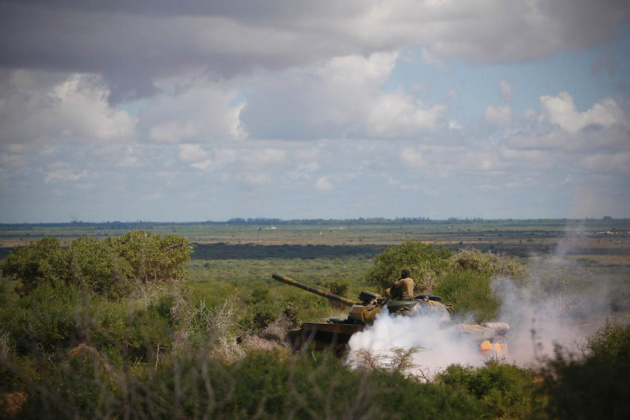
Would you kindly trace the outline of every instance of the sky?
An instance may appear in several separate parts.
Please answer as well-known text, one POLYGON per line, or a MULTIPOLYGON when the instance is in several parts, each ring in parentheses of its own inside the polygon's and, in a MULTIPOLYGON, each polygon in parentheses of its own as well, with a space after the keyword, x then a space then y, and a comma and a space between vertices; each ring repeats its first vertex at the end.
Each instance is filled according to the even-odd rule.
POLYGON ((418 217, 506 219, 630 217, 630 3, 626 0, 350 0, 344 1, 246 0, 242 1, 172 0, 0 0, 0 223, 135 221, 223 221, 233 218, 330 219, 418 217))

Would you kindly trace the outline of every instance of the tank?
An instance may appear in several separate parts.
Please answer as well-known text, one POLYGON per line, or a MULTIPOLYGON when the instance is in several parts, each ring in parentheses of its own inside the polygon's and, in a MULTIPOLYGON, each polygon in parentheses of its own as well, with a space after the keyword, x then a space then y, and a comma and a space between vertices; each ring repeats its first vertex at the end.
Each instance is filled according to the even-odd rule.
MULTIPOLYGON (((370 291, 362 291, 359 295, 359 301, 354 301, 277 274, 272 274, 273 279, 288 285, 297 287, 343 305, 349 308, 348 316, 344 319, 332 318, 325 322, 313 322, 303 323, 299 329, 291 330, 287 333, 286 340, 296 352, 311 344, 318 350, 330 348, 338 355, 343 355, 348 349, 348 343, 351 336, 355 333, 363 331, 365 327, 373 324, 377 317, 386 307, 390 316, 432 316, 438 318, 440 322, 446 326, 452 325, 450 305, 445 305, 440 297, 432 295, 416 295, 412 301, 390 300, 370 291)), ((478 343, 480 351, 483 355, 491 357, 500 357, 507 356, 507 344, 509 337, 509 324, 502 322, 490 322, 481 324, 457 324, 457 330, 478 343)))

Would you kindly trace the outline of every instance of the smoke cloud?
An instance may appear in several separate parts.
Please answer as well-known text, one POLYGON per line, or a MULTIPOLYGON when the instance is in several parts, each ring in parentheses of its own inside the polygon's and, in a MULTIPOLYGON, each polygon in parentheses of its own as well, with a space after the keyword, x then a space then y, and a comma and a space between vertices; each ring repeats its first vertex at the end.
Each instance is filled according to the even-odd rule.
MULTIPOLYGON (((535 367, 554 356, 556 346, 561 346, 564 351, 580 354, 588 336, 598 329, 611 313, 610 294, 604 278, 589 275, 583 269, 584 278, 579 275, 581 268, 579 264, 566 258, 568 251, 575 243, 575 236, 559 242, 556 253, 548 257, 534 259, 529 267, 532 274, 530 278, 520 283, 508 278, 498 278, 493 282, 492 290, 503 302, 496 321, 507 322, 510 326, 507 355, 499 356, 503 361, 523 367, 535 367), (566 288, 567 272, 576 273, 579 284, 573 283, 570 288, 566 288)), ((383 312, 373 325, 351 337, 348 361, 352 366, 365 365, 364 355, 369 354, 385 368, 396 355, 396 349, 417 349, 411 357, 413 365, 406 372, 428 380, 451 364, 477 367, 483 366, 489 356, 483 356, 478 342, 460 333, 457 324, 471 322, 460 317, 447 326, 435 318, 419 316, 407 317, 395 317, 383 312)))

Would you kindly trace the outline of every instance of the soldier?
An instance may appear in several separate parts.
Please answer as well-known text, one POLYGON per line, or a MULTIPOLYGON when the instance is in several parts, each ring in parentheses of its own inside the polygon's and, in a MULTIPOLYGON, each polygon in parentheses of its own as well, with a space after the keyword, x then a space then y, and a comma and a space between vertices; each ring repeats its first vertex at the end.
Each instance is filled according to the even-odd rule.
POLYGON ((414 286, 414 280, 410 276, 410 271, 407 269, 403 269, 401 272, 401 276, 398 280, 394 282, 393 286, 387 289, 384 294, 386 298, 397 300, 414 300, 413 294, 414 286))

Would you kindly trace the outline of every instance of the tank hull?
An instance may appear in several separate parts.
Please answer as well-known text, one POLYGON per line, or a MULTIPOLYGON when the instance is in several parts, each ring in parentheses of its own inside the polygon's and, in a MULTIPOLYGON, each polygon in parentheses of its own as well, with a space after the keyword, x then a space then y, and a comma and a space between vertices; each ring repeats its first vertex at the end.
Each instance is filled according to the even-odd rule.
MULTIPOLYGON (((300 351, 310 346, 318 351, 325 350, 331 350, 338 356, 343 356, 349 349, 349 341, 353 334, 364 331, 366 326, 358 324, 344 323, 337 323, 314 322, 310 323, 303 323, 299 329, 289 331, 286 336, 286 341, 294 351, 300 351)), ((486 323, 484 324, 457 324, 457 328, 460 334, 477 343, 483 355, 494 357, 506 357, 508 349, 509 327, 506 323, 486 323)))
POLYGON ((352 335, 356 333, 364 330, 365 326, 361 325, 345 323, 333 323, 315 322, 313 323, 303 323, 299 329, 292 330, 287 333, 286 340, 291 346, 294 351, 300 351, 311 345, 317 350, 331 349, 337 355, 342 356, 348 349, 348 343, 352 335))

